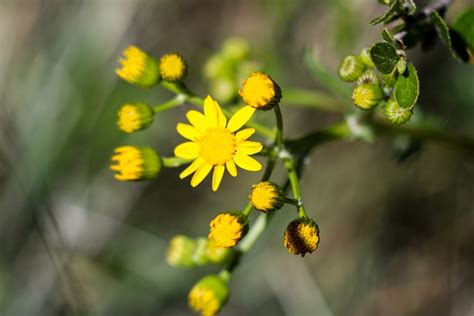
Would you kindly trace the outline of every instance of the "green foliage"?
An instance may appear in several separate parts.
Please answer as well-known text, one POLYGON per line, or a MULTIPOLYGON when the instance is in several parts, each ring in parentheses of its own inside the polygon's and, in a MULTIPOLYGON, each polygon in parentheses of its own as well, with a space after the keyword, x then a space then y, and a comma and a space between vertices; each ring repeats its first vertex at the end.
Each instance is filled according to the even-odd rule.
POLYGON ((397 63, 399 58, 395 49, 393 45, 385 42, 378 42, 371 48, 370 53, 372 59, 376 67, 381 73, 388 74, 392 72, 397 63))
POLYGON ((382 22, 388 22, 396 12, 398 9, 398 0, 396 0, 392 2, 389 9, 386 13, 379 17, 374 19, 369 22, 369 25, 374 25, 378 24, 382 22))
POLYGON ((401 107, 408 108, 412 107, 416 102, 419 95, 419 82, 416 70, 412 63, 408 63, 405 72, 399 75, 395 83, 394 88, 394 97, 395 99, 401 107))
POLYGON ((473 6, 467 10, 457 18, 452 27, 464 40, 471 49, 474 49, 474 6, 473 6))

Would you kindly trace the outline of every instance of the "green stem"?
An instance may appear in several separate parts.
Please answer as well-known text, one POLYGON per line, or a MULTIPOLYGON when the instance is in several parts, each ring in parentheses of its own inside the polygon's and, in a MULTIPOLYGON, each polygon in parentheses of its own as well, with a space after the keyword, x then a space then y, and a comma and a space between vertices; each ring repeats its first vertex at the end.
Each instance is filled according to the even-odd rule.
POLYGON ((253 207, 252 204, 248 203, 244 209, 242 210, 242 214, 245 214, 243 215, 248 216, 251 212, 253 207))
POLYGON ((284 201, 285 203, 290 204, 291 204, 297 207, 299 206, 299 202, 298 200, 286 197, 285 196, 284 201))
POLYGON ((274 108, 274 110, 276 118, 277 128, 277 132, 275 138, 275 144, 277 147, 281 147, 283 144, 283 121, 281 111, 279 105, 277 104, 274 108))
POLYGON ((246 236, 240 243, 238 247, 239 253, 244 254, 248 252, 254 244, 258 238, 264 230, 268 222, 269 218, 269 214, 262 213, 253 224, 251 229, 246 236))
POLYGON ((176 97, 166 102, 161 104, 154 107, 153 108, 155 114, 171 109, 178 106, 182 104, 186 101, 187 97, 183 94, 179 93, 181 94, 177 94, 176 97))
POLYGON ((306 214, 304 206, 302 201, 302 197, 298 176, 297 171, 292 157, 289 157, 284 159, 284 165, 286 169, 288 174, 288 178, 290 182, 293 193, 294 199, 299 202, 297 206, 298 214, 301 217, 306 216, 306 214))
POLYGON ((190 160, 176 157, 162 157, 161 159, 164 167, 170 168, 179 167, 190 162, 190 160))

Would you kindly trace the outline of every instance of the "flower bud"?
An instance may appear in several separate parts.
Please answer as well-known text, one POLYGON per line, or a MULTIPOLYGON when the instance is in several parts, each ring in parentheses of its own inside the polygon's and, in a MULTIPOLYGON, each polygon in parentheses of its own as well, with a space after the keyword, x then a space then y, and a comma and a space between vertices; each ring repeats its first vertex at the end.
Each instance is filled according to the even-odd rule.
POLYGON ((317 225, 315 221, 307 217, 301 217, 296 219, 289 223, 284 234, 283 243, 290 253, 304 257, 306 253, 310 253, 314 252, 317 248, 319 243, 319 230, 317 225))
POLYGON ((357 85, 361 85, 367 83, 371 84, 375 84, 379 83, 378 78, 374 71, 370 70, 367 70, 359 77, 357 81, 357 85))
POLYGON ((253 207, 257 210, 265 213, 281 209, 284 204, 284 196, 281 187, 276 184, 268 181, 264 181, 259 183, 252 186, 251 192, 249 196, 249 200, 253 207))
POLYGON ((208 260, 213 263, 222 265, 227 263, 233 256, 233 250, 229 248, 217 247, 214 241, 213 240, 209 240, 207 244, 206 253, 208 260))
POLYGON ((364 48, 361 52, 359 56, 363 63, 369 68, 374 68, 375 66, 370 55, 370 48, 364 48))
POLYGON ((111 165, 110 169, 117 172, 115 175, 116 180, 127 181, 146 180, 155 178, 161 169, 162 164, 159 155, 152 148, 148 147, 122 146, 115 149, 115 153, 112 157, 112 161, 116 163, 116 164, 111 165))
POLYGON ((162 79, 166 81, 173 82, 178 82, 182 81, 187 73, 187 64, 183 57, 176 53, 170 53, 161 57, 159 64, 159 72, 162 79))
POLYGON ((248 105, 256 109, 265 110, 270 110, 280 102, 282 96, 280 87, 273 81, 271 77, 266 74, 259 72, 254 72, 242 83, 242 88, 239 92, 244 102, 248 105))
POLYGON ((384 113, 387 118, 391 123, 400 125, 405 123, 410 120, 411 117, 413 113, 413 111, 412 107, 404 108, 406 107, 401 107, 396 100, 392 99, 391 99, 386 102, 386 103, 384 107, 384 113))
POLYGON ((195 247, 192 256, 192 261, 193 261, 195 265, 200 266, 207 264, 209 260, 208 259, 206 251, 207 247, 207 245, 209 242, 207 238, 200 237, 195 240, 195 247))
POLYGON ((354 89, 352 97, 355 104, 359 107, 363 109, 370 109, 378 105, 383 99, 383 92, 379 85, 375 84, 366 83, 358 86, 354 89))
POLYGON ((211 316, 216 314, 226 302, 229 296, 229 289, 226 281, 217 275, 207 275, 194 285, 189 293, 188 298, 189 307, 193 310, 204 316, 211 316))
POLYGON ((126 81, 137 86, 148 87, 154 86, 159 80, 158 64, 156 60, 135 46, 130 46, 122 52, 124 57, 118 60, 122 67, 116 70, 117 75, 126 81))
POLYGON ((231 38, 226 40, 223 45, 221 50, 222 56, 234 62, 239 62, 243 60, 248 56, 249 52, 249 45, 245 39, 239 38, 231 38))
POLYGON ((366 65, 362 62, 361 58, 355 55, 349 55, 344 58, 339 65, 338 72, 340 78, 345 81, 349 82, 353 82, 357 80, 362 74, 365 71, 366 65))
POLYGON ((181 235, 177 235, 172 238, 169 244, 168 251, 167 249, 166 259, 169 264, 174 267, 184 267, 188 268, 194 266, 193 256, 196 246, 195 241, 185 236, 181 235))
POLYGON ((148 128, 153 122, 154 114, 153 109, 147 105, 142 103, 137 103, 135 104, 126 104, 122 106, 118 112, 118 117, 117 124, 119 128, 123 131, 127 133, 132 133, 144 129, 148 128))
POLYGON ((248 221, 246 217, 241 213, 237 211, 227 211, 229 212, 222 213, 218 215, 211 221, 210 226, 210 230, 208 238, 214 242, 217 247, 229 248, 235 246, 244 236, 247 232, 248 228, 248 221))

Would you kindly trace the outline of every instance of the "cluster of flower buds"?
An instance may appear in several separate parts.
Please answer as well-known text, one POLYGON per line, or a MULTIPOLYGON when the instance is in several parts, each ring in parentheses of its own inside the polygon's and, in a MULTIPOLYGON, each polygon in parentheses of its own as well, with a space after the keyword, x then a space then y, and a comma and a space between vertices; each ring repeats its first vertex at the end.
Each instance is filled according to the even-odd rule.
POLYGON ((406 61, 405 52, 401 49, 397 49, 397 44, 385 29, 383 34, 385 41, 377 43, 372 47, 363 49, 359 55, 350 55, 343 58, 339 65, 338 72, 340 78, 347 82, 355 82, 356 85, 353 91, 352 98, 355 105, 359 108, 365 110, 371 110, 380 105, 383 106, 383 112, 388 120, 395 124, 402 124, 408 122, 412 116, 415 103, 419 93, 419 86, 416 72, 412 64, 406 61))
MULTIPOLYGON (((176 94, 175 99, 154 108, 142 102, 127 103, 118 110, 117 126, 124 132, 134 133, 152 126, 156 113, 181 105, 188 100, 194 100, 193 104, 202 107, 203 111, 190 110, 186 113, 187 123, 177 123, 176 130, 186 141, 174 147, 174 157, 161 157, 151 147, 124 146, 118 147, 113 155, 111 169, 116 172, 115 179, 123 181, 153 180, 163 167, 178 167, 189 164, 178 176, 182 179, 191 176, 190 185, 195 188, 212 172, 212 191, 218 190, 226 170, 232 177, 237 177, 237 168, 256 172, 262 169, 261 163, 251 156, 261 152, 264 148, 261 142, 250 140, 258 127, 246 127, 256 111, 274 111, 281 131, 282 123, 279 105, 282 95, 279 85, 267 74, 257 71, 251 73, 242 80, 240 88, 232 86, 233 93, 243 101, 244 105, 232 113, 223 107, 210 95, 203 99, 196 97, 185 85, 183 80, 187 72, 187 63, 179 54, 171 53, 156 59, 132 45, 123 52, 123 58, 119 60, 121 66, 117 71, 118 76, 131 84, 141 87, 152 87, 159 83, 176 94)), ((245 238, 250 229, 249 216, 253 208, 264 215, 280 210, 287 203, 296 206, 299 216, 289 224, 283 235, 283 243, 289 253, 303 256, 316 250, 319 242, 319 231, 315 222, 306 216, 299 191, 292 190, 295 198, 286 198, 283 188, 269 180, 273 166, 268 174, 263 176, 262 181, 252 186, 248 198, 248 206, 241 211, 235 209, 219 213, 211 220, 208 237, 191 238, 183 235, 177 235, 170 240, 166 257, 169 264, 175 267, 192 268, 213 264, 225 266, 220 275, 208 275, 198 282, 189 293, 189 307, 204 315, 213 315, 220 310, 229 295, 228 282, 230 275, 230 267, 235 266, 241 251, 238 243, 245 238)), ((219 80, 230 74, 234 76, 243 69, 236 69, 248 55, 248 47, 245 42, 234 39, 225 43, 220 53, 213 56, 206 66, 207 77, 219 80), (224 65, 233 65, 233 71, 223 72, 224 65)), ((275 134, 273 151, 284 150, 283 137, 280 132, 275 134)), ((287 169, 289 180, 297 182, 296 169, 287 169)), ((286 164, 291 157, 287 155, 283 159, 286 164)), ((292 187, 300 185, 292 182, 292 187)), ((278 156, 275 151, 273 159, 278 156)))

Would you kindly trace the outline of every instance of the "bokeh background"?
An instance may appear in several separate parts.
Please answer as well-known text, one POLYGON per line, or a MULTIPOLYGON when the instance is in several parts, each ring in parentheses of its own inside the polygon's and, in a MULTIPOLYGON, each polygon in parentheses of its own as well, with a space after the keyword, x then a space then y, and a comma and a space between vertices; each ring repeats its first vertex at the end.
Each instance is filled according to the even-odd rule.
MULTIPOLYGON (((337 95, 315 76, 303 61, 303 50, 310 49, 315 60, 333 74, 340 59, 378 41, 381 27, 367 27, 368 21, 385 10, 376 0, 345 1, 273 0, 250 1, 192 0, 103 0, 99 1, 1 0, 0 5, 0 221, 0 315, 191 315, 186 306, 187 292, 201 276, 219 269, 176 270, 166 264, 165 254, 169 237, 183 233, 194 237, 207 235, 209 222, 218 211, 243 207, 251 184, 261 175, 243 172, 235 179, 226 176, 218 193, 211 193, 209 180, 195 189, 178 179, 179 169, 165 169, 154 182, 126 183, 115 181, 108 167, 113 148, 122 144, 148 145, 166 157, 181 140, 174 129, 191 105, 159 114, 150 130, 126 136, 115 127, 116 111, 124 102, 143 101, 158 105, 173 96, 161 88, 142 89, 126 84, 114 74, 119 54, 132 43, 157 56, 170 51, 180 52, 189 62, 188 85, 204 97, 210 90, 202 72, 207 59, 230 37, 238 36, 248 41, 252 58, 285 89, 305 88, 342 102, 351 102, 344 94, 337 95)), ((285 226, 296 215, 291 207, 284 208, 239 266, 231 283, 231 298, 221 315, 474 315, 474 157, 469 153, 432 142, 423 143, 413 155, 400 160, 400 145, 408 140, 380 137, 372 144, 362 141, 329 143, 313 150, 302 177, 303 193, 310 216, 316 219, 322 232, 319 250, 303 258, 288 254, 281 242, 285 226)), ((408 57, 415 62, 422 83, 418 109, 452 132, 474 136, 474 67, 457 63, 440 44, 426 54, 415 48, 408 57)), ((293 106, 283 98, 282 107, 288 136, 295 137, 343 119, 340 114, 293 106)), ((458 0, 447 13, 450 22, 472 1, 458 0)))

